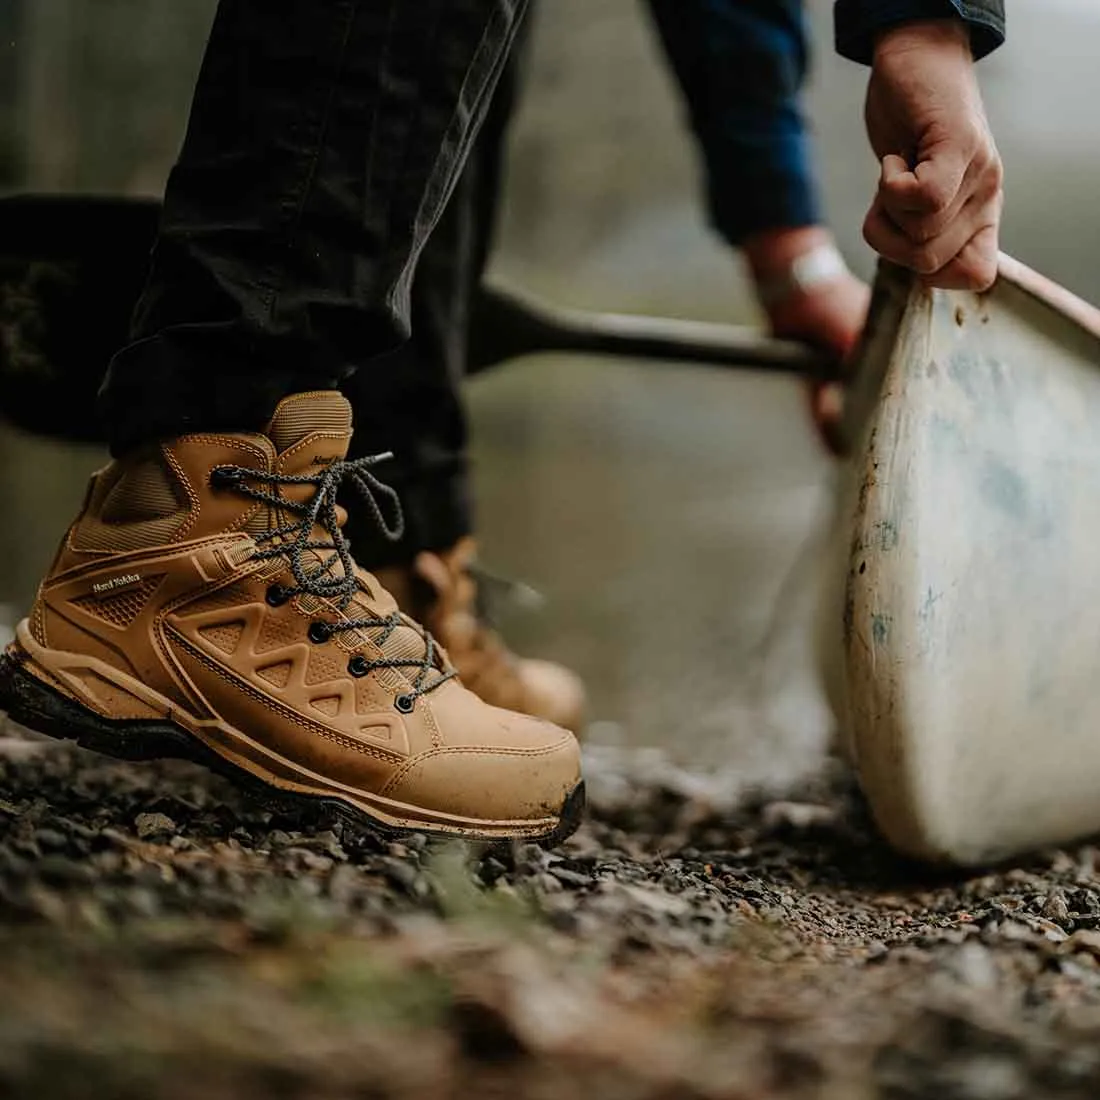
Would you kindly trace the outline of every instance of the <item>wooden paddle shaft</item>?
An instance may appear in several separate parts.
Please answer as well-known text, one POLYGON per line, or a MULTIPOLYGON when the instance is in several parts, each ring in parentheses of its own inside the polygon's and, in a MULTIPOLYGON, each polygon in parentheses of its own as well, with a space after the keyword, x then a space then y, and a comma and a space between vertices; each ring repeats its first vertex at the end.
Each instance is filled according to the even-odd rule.
POLYGON ((513 358, 542 351, 685 362, 730 368, 775 371, 825 379, 835 374, 835 364, 825 355, 798 343, 773 339, 754 328, 659 317, 595 312, 559 307, 517 290, 485 285, 477 297, 471 330, 470 374, 513 358))

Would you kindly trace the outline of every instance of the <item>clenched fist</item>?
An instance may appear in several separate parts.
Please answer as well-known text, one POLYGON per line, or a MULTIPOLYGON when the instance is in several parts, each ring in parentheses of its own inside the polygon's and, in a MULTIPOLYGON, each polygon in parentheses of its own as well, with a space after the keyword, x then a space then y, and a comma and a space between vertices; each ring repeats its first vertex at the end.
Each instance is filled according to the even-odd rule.
POLYGON ((876 46, 866 105, 866 123, 871 144, 881 163, 881 177, 873 204, 864 224, 864 238, 882 256, 919 273, 930 286, 980 290, 990 287, 997 274, 998 235, 1003 199, 1003 168, 984 112, 966 27, 957 20, 937 20, 904 25, 883 35, 876 46))

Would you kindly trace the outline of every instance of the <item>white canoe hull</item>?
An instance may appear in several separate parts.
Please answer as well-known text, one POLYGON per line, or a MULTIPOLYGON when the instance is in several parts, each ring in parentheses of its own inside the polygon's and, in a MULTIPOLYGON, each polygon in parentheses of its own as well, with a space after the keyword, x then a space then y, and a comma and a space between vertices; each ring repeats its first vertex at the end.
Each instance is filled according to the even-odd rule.
POLYGON ((999 281, 989 294, 930 293, 897 272, 883 272, 864 360, 863 392, 853 397, 854 415, 863 421, 840 527, 844 537, 843 605, 830 612, 844 623, 838 676, 832 677, 849 750, 878 824, 894 846, 917 857, 971 864, 1100 831, 1100 313, 1005 256, 999 281))

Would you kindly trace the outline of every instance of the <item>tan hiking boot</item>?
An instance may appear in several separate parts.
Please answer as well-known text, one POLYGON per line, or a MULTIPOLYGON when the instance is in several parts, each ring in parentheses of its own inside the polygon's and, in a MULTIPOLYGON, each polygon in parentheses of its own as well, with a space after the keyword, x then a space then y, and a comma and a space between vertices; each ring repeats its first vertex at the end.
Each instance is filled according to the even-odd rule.
POLYGON ((285 794, 322 802, 384 828, 413 829, 478 838, 558 839, 573 830, 583 803, 578 746, 571 734, 550 724, 488 705, 462 686, 440 648, 349 555, 335 498, 342 479, 354 482, 385 526, 380 506, 397 502, 368 470, 378 458, 344 461, 351 428, 350 406, 339 393, 309 393, 282 401, 266 433, 189 435, 111 464, 92 478, 83 511, 69 531, 31 612, 0 662, 0 704, 16 722, 126 759, 184 756, 285 794))
POLYGON ((498 634, 489 627, 479 608, 479 584, 475 568, 477 549, 475 540, 469 536, 442 553, 421 552, 409 567, 395 567, 378 570, 376 574, 404 611, 423 622, 448 653, 464 683, 485 702, 548 720, 577 732, 583 720, 586 698, 582 681, 570 670, 549 661, 518 657, 508 649, 498 634))

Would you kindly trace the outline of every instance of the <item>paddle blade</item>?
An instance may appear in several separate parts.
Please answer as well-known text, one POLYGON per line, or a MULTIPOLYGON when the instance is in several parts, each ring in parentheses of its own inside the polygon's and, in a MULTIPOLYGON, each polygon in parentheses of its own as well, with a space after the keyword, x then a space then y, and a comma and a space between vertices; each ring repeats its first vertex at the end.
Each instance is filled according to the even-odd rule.
POLYGON ((988 294, 931 293, 911 283, 895 318, 881 391, 856 460, 844 617, 843 657, 850 744, 872 811, 885 834, 899 849, 919 857, 971 864, 1100 831, 1100 313, 1006 257, 997 286, 988 294))
POLYGON ((159 214, 159 203, 135 200, 57 196, 17 196, 0 200, 0 415, 24 428, 42 434, 75 441, 96 439, 102 434, 91 412, 109 359, 126 340, 130 315, 143 286, 159 214))

